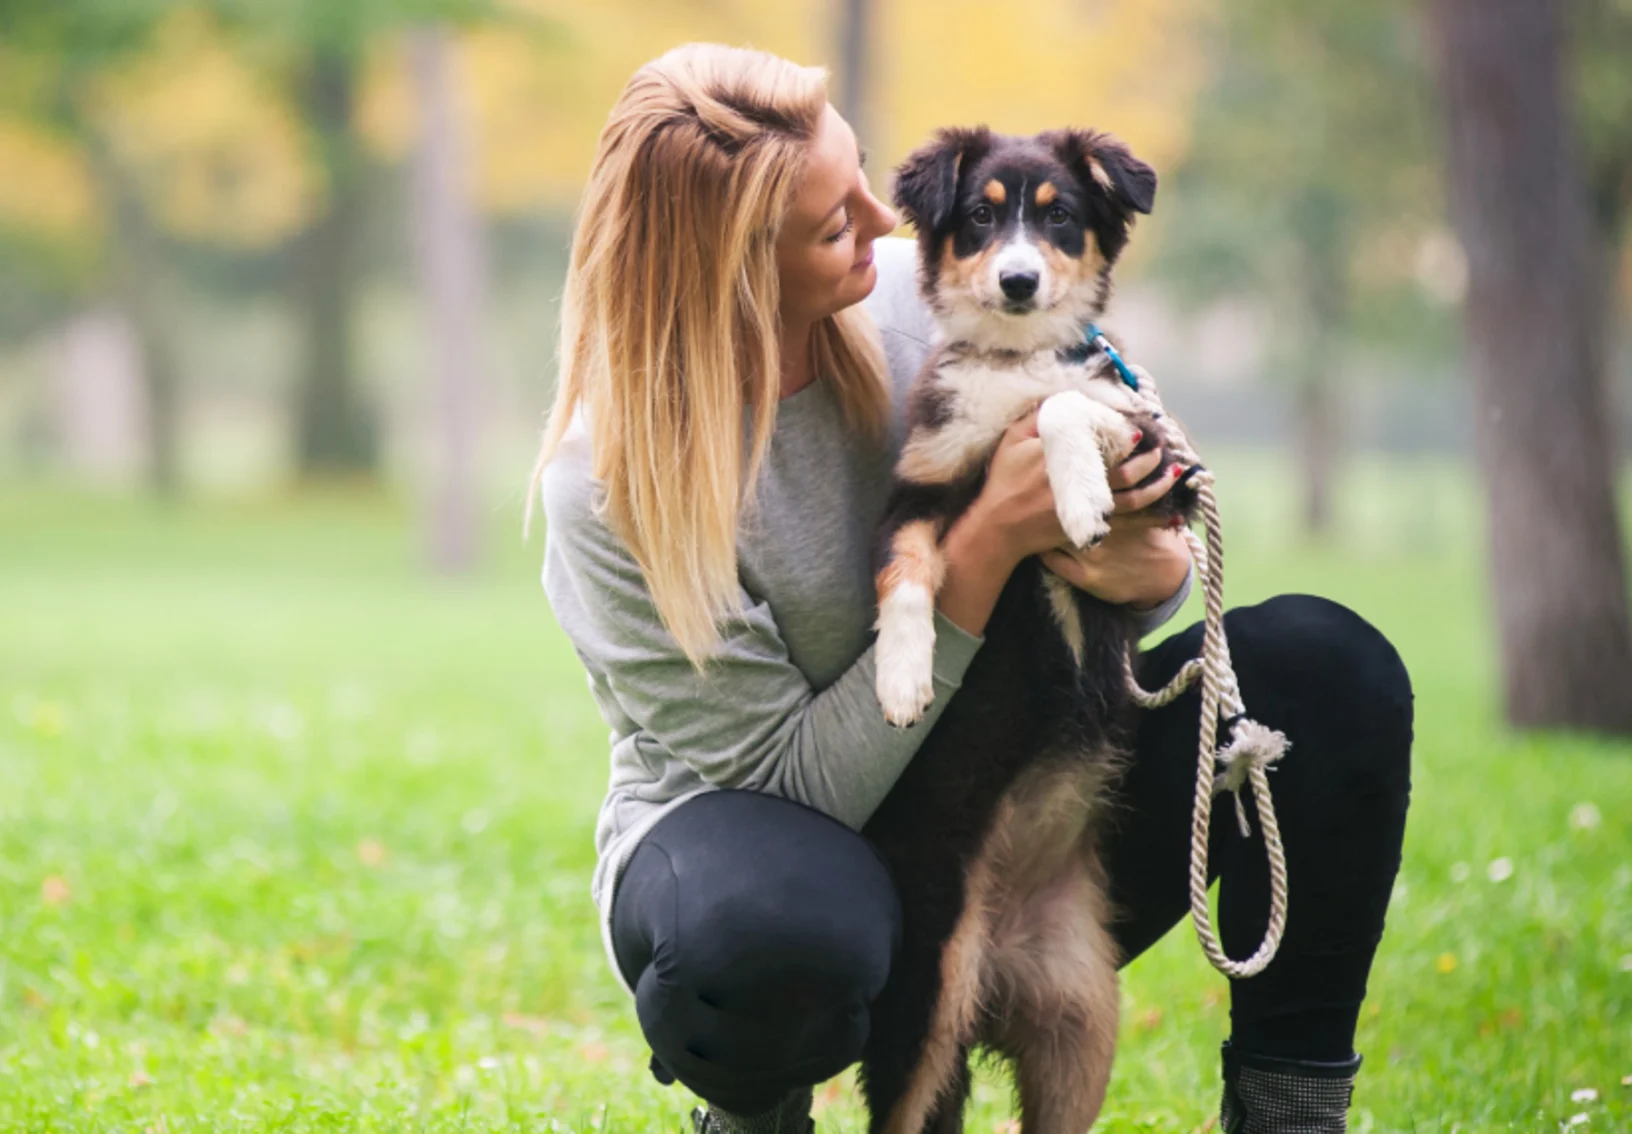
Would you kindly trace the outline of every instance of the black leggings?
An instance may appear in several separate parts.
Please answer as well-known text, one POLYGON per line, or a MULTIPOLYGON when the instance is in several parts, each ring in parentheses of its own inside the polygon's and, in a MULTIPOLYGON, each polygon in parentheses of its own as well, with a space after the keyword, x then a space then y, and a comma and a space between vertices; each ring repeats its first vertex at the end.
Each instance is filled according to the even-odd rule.
MULTIPOLYGON (((657 824, 632 856, 615 895, 612 930, 619 967, 636 994, 637 1011, 660 1080, 676 1078, 709 1102, 742 1115, 766 1111, 790 1090, 834 1076, 858 1058, 868 1028, 868 1007, 884 983, 899 934, 899 905, 888 871, 870 843, 834 819, 800 804, 750 791, 719 791, 693 798, 657 824)), ((1252 717, 1287 733, 1292 747, 1270 776, 1287 855, 1290 892, 1288 925, 1277 958, 1256 978, 1231 982, 1232 1039, 1239 1050, 1324 1061, 1347 1058, 1400 857, 1409 795, 1413 697, 1405 668, 1390 642, 1352 611, 1319 597, 1288 595, 1226 614, 1226 628, 1244 699, 1252 717)), ((1104 850, 1118 916, 1114 933, 1126 962, 1143 953, 1188 911, 1189 831, 1195 772, 1198 700, 1194 690, 1164 709, 1141 713, 1133 759, 1122 783, 1104 850)), ((1220 881, 1219 932, 1230 956, 1245 957, 1262 938, 1269 910, 1267 866, 1254 812, 1252 839, 1240 837, 1231 800, 1220 797, 1211 831, 1211 871, 1220 881)), ((1167 681, 1200 647, 1199 623, 1144 654, 1139 673, 1147 689, 1167 681)))

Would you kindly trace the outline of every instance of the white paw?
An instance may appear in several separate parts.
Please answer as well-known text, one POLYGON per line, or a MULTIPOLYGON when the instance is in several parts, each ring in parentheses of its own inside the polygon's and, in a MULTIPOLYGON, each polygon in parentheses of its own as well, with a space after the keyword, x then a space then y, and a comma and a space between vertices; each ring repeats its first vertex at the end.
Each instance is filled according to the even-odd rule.
POLYGON ((897 727, 906 727, 917 722, 933 699, 933 650, 935 638, 932 598, 924 587, 912 583, 897 587, 881 604, 877 626, 878 634, 875 656, 876 670, 875 690, 887 721, 897 727))
POLYGON ((1076 547, 1086 549, 1097 545, 1110 531, 1109 518, 1114 508, 1114 499, 1102 473, 1099 477, 1086 476, 1071 482, 1065 491, 1056 491, 1056 507, 1064 532, 1076 547))

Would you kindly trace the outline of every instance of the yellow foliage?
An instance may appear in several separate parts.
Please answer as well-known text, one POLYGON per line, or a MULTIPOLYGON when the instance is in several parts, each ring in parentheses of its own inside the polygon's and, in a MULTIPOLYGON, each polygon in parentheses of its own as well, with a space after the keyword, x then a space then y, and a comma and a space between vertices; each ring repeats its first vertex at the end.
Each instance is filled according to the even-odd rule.
POLYGON ((9 171, 0 180, 0 226, 26 228, 56 237, 73 238, 84 234, 99 222, 99 210, 88 174, 77 148, 23 121, 0 119, 0 170, 9 171))
MULTIPOLYGON (((878 0, 873 48, 874 137, 861 139, 875 157, 874 170, 886 170, 939 124, 983 122, 1012 133, 1076 123, 1113 130, 1160 170, 1173 167, 1188 146, 1189 110, 1207 74, 1203 44, 1214 0, 950 0, 878 0)), ((634 68, 681 42, 706 39, 756 46, 808 63, 836 64, 838 0, 788 0, 774 5, 742 0, 652 2, 648 0, 521 0, 519 5, 553 25, 554 32, 490 28, 465 32, 456 43, 464 109, 473 124, 476 191, 482 205, 501 212, 573 204, 581 190, 606 113, 634 68)), ((411 144, 417 127, 401 51, 392 44, 370 66, 359 123, 381 152, 400 157, 411 144)))
POLYGON ((91 116, 135 174, 163 224, 179 234, 245 247, 264 246, 300 228, 312 213, 320 189, 304 145, 300 122, 277 92, 248 66, 216 26, 195 10, 182 7, 167 20, 151 50, 100 80, 91 99, 91 116))
MULTIPOLYGON (((471 116, 478 201, 491 210, 506 211, 575 205, 587 174, 603 122, 624 83, 639 65, 682 43, 699 39, 754 45, 807 62, 822 55, 811 33, 822 29, 823 0, 785 0, 777 6, 739 0, 711 3, 598 0, 592 4, 563 0, 518 0, 514 6, 545 22, 546 27, 488 27, 461 33, 456 40, 456 61, 466 113, 471 116)), ((394 44, 371 61, 358 123, 366 138, 385 155, 400 156, 411 146, 417 127, 401 46, 394 44)))
MULTIPOLYGON (((863 138, 881 191, 887 169, 939 124, 983 122, 1018 133, 1069 123, 1113 130, 1162 172, 1175 164, 1187 148, 1190 108, 1205 77, 1205 42, 1212 0, 875 0, 872 137, 863 138)), ((703 39, 758 46, 806 63, 837 63, 839 0, 669 0, 512 0, 543 26, 490 25, 456 33, 454 62, 461 107, 473 127, 471 177, 481 206, 501 213, 576 204, 606 114, 634 68, 679 43, 703 39)), ((201 10, 183 5, 163 25, 152 49, 96 82, 88 111, 134 173, 163 225, 179 234, 241 246, 264 246, 302 227, 320 203, 322 185, 294 106, 201 10)), ((82 226, 98 209, 76 154, 43 135, 0 123, 0 168, 28 173, 0 179, 0 214, 55 228, 82 226)), ((404 157, 418 130, 401 39, 393 36, 375 45, 363 77, 356 126, 375 150, 388 157, 404 157)))
POLYGON ((1000 6, 985 0, 897 0, 881 4, 877 120, 883 135, 873 143, 892 164, 939 125, 985 123, 1002 132, 1027 133, 1064 125, 1090 126, 1115 133, 1160 172, 1175 165, 1187 148, 1191 106, 1207 74, 1203 39, 1212 15, 1209 0, 1009 0, 1000 6))

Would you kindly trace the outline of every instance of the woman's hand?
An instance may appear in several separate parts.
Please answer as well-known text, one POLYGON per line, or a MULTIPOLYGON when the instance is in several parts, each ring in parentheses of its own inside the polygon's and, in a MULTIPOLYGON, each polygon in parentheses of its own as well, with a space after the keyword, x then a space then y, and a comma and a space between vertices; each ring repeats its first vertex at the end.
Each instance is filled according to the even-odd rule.
POLYGON ((1082 550, 1063 544, 1040 553, 1044 564, 1071 584, 1109 603, 1148 609, 1160 605, 1179 590, 1191 566, 1191 552, 1182 532, 1168 517, 1151 513, 1148 509, 1176 486, 1182 466, 1171 466, 1162 477, 1144 488, 1132 487, 1150 475, 1162 459, 1159 449, 1127 458, 1107 474, 1115 501, 1109 535, 1093 549, 1082 550))
POLYGON ((1007 577, 1023 558, 1038 553, 1062 578, 1108 602, 1153 607, 1173 595, 1182 584, 1189 567, 1189 551, 1179 532, 1162 527, 1163 521, 1143 511, 1177 484, 1176 472, 1141 490, 1130 487, 1147 477, 1162 458, 1157 450, 1124 460, 1108 474, 1116 503, 1109 536, 1096 548, 1082 553, 1069 549, 1046 470, 1035 409, 1009 425, 990 461, 981 495, 948 532, 942 546, 948 560, 948 574, 936 602, 941 611, 970 633, 981 633, 1007 577))

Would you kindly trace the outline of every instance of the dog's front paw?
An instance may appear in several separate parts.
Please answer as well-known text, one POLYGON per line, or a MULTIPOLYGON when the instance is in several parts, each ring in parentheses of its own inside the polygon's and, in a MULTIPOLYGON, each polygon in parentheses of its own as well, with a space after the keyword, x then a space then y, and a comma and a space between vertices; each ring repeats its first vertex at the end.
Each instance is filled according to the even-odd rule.
POLYGON ((1114 508, 1114 499, 1108 485, 1100 478, 1085 478, 1072 483, 1068 490, 1056 492, 1056 507, 1061 524, 1067 536, 1076 547, 1085 549, 1097 546, 1110 532, 1109 520, 1114 508))
POLYGON ((900 585, 882 601, 877 626, 879 631, 875 656, 876 671, 875 690, 887 721, 897 727, 906 727, 916 723, 933 700, 933 650, 935 638, 932 597, 924 587, 913 584, 900 585))

